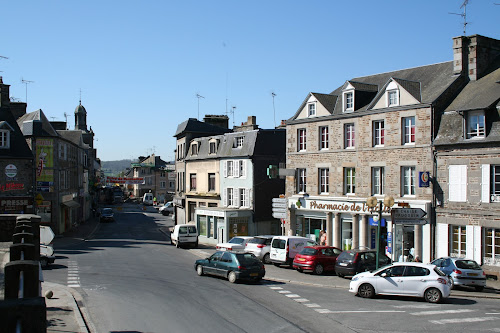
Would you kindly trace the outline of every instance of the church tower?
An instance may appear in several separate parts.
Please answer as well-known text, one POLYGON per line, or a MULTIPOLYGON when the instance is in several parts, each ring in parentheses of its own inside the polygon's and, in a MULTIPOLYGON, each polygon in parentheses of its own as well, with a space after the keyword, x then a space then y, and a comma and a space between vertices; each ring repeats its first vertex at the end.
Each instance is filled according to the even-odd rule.
POLYGON ((76 107, 75 112, 75 129, 80 130, 87 132, 88 132, 87 128, 86 119, 87 113, 80 100, 80 104, 76 107))

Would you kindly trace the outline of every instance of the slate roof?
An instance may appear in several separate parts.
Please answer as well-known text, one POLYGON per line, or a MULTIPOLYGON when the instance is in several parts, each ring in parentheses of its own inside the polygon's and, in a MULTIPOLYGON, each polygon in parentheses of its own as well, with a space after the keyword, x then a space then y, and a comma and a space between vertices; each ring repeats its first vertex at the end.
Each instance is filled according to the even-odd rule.
POLYGON ((434 141, 435 146, 453 144, 476 145, 478 144, 483 145, 492 142, 500 142, 500 117, 497 108, 500 104, 500 57, 492 65, 497 68, 486 75, 475 81, 470 81, 447 108, 442 116, 438 133, 434 141), (467 111, 473 111, 476 110, 485 110, 486 130, 486 137, 481 139, 468 139, 464 138, 464 120, 467 115, 467 111))
POLYGON ((83 141, 83 135, 84 131, 78 130, 57 130, 57 133, 63 138, 75 144, 76 145, 85 149, 88 149, 90 146, 83 141))
POLYGON ((189 118, 189 119, 179 124, 175 133, 173 137, 178 137, 187 132, 192 133, 203 133, 208 135, 213 134, 219 134, 231 132, 231 130, 226 128, 221 127, 200 121, 195 118, 189 118))
MULTIPOLYGON (((435 102, 452 83, 459 79, 459 76, 453 74, 453 61, 411 68, 355 78, 350 79, 329 94, 335 102, 331 114, 334 115, 340 115, 344 114, 342 108, 342 92, 345 88, 347 84, 353 85, 357 92, 362 92, 362 100, 360 106, 358 97, 355 97, 356 109, 351 115, 368 110, 374 104, 374 100, 392 79, 396 80, 400 84, 413 96, 423 104, 431 104, 435 102)), ((303 107, 304 102, 297 112, 288 121, 294 121, 303 107)), ((308 118, 310 120, 315 118, 308 118)))
POLYGON ((0 120, 5 122, 2 126, 8 126, 14 130, 10 132, 10 149, 0 149, 0 158, 8 158, 6 159, 15 158, 26 158, 33 159, 33 154, 24 137, 14 117, 8 108, 4 107, 0 107, 0 120))
POLYGON ((51 124, 49 120, 46 117, 44 113, 41 109, 25 114, 24 115, 17 119, 17 123, 21 130, 23 130, 23 123, 26 121, 38 120, 42 122, 42 132, 40 136, 47 136, 56 137, 59 135, 58 134, 51 124))

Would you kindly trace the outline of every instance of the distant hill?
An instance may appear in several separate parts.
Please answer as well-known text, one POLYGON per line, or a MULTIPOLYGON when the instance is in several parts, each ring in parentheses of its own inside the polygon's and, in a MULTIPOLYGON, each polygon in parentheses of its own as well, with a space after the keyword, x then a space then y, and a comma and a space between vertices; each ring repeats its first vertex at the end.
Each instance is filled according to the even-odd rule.
POLYGON ((131 167, 131 163, 136 163, 137 161, 138 160, 123 159, 125 160, 111 161, 101 161, 101 168, 105 175, 110 176, 118 176, 120 173, 125 171, 126 169, 131 167))

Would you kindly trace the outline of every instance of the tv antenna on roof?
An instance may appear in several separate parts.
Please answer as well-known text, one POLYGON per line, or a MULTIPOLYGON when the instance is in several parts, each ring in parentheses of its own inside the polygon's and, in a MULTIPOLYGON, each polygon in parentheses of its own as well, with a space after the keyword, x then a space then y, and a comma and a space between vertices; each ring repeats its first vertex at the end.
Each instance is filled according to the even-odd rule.
POLYGON ((22 78, 21 77, 21 82, 26 85, 26 94, 25 101, 26 99, 26 104, 28 103, 27 96, 27 88, 28 84, 33 83, 35 82, 33 81, 25 80, 22 78))
POLYGON ((68 129, 67 119, 68 117, 68 115, 65 111, 64 114, 66 126, 66 129, 68 129))
POLYGON ((460 7, 461 8, 463 8, 463 13, 448 13, 450 14, 457 15, 463 17, 464 20, 463 25, 463 34, 465 37, 466 33, 466 27, 468 23, 466 19, 466 7, 468 4, 469 0, 464 0, 464 1, 460 7))
POLYGON ((200 98, 204 98, 204 97, 197 93, 196 96, 198 100, 198 118, 197 118, 199 121, 199 104, 200 98))
POLYGON ((275 109, 275 102, 274 102, 276 94, 273 92, 271 92, 271 94, 273 102, 273 109, 274 125, 276 129, 275 109))
POLYGON ((235 124, 234 118, 234 114, 236 107, 237 106, 232 106, 231 109, 230 113, 231 113, 232 116, 233 128, 235 124))

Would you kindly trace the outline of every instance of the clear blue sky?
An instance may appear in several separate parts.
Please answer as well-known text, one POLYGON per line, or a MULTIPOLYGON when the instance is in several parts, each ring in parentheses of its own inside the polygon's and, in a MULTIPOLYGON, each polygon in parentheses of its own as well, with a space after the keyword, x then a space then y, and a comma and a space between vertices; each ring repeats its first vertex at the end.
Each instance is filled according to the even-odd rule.
MULTIPOLYGON (((5 84, 11 84, 11 96, 25 102, 27 85, 28 112, 42 109, 48 118, 62 121, 66 112, 70 128, 74 128, 74 111, 79 102, 81 89, 82 103, 88 112, 87 123, 94 130, 99 157, 104 161, 133 158, 154 152, 165 160, 173 160, 175 145, 174 134, 178 124, 190 117, 198 117, 198 94, 205 96, 199 100, 200 119, 206 114, 223 114, 236 105, 234 117, 229 123, 241 124, 250 115, 255 115, 261 128, 273 128, 276 123, 293 115, 309 92, 329 93, 350 78, 453 60, 452 37, 463 35, 462 17, 449 12, 460 13, 463 0, 299 1, 290 0, 218 1, 93 1, 3 1, 0 7, 2 33, 0 43, 0 57, 0 72, 5 84), (276 93, 274 118, 272 92, 276 93), (22 80, 34 81, 26 85, 22 80)), ((467 35, 477 34, 500 39, 500 0, 470 0, 467 9, 467 35)))

